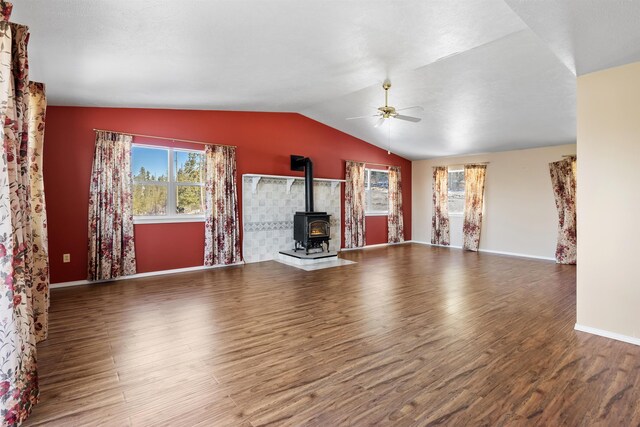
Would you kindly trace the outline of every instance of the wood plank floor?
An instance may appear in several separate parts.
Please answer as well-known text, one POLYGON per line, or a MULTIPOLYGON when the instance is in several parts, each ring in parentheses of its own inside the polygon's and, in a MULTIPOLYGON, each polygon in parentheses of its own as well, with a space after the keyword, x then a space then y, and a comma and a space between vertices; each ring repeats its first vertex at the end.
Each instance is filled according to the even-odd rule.
POLYGON ((310 272, 272 262, 220 269, 53 290, 49 339, 39 345, 41 400, 26 425, 193 426, 336 425, 640 425, 640 347, 574 331, 575 315, 575 268, 548 262, 408 244, 343 253, 358 264, 310 272))

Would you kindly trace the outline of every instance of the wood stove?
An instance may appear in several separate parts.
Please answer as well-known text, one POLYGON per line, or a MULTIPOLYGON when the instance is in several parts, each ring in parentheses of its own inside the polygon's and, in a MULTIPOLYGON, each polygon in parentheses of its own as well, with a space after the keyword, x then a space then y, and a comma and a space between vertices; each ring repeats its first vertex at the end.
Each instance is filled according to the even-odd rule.
POLYGON ((308 254, 310 249, 320 248, 323 252, 326 244, 326 251, 329 252, 330 228, 330 216, 325 212, 297 212, 294 216, 294 230, 295 250, 302 249, 308 254))
POLYGON ((311 159, 307 157, 291 155, 291 169, 297 171, 305 171, 305 212, 297 212, 294 216, 294 234, 295 246, 294 251, 304 249, 307 255, 310 250, 317 249, 323 251, 326 244, 326 251, 329 252, 329 242, 331 237, 330 228, 330 216, 325 212, 314 212, 313 201, 313 165, 311 159))

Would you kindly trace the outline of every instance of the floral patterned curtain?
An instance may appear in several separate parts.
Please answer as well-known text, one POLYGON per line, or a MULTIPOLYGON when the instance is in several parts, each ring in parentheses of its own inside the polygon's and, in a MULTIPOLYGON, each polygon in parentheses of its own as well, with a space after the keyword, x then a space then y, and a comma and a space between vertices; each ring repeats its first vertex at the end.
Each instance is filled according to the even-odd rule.
POLYGON ((577 258, 576 200, 576 157, 569 157, 567 159, 549 164, 552 183, 559 220, 558 227, 558 235, 556 251, 556 262, 562 264, 576 264, 577 258))
POLYGON ((32 295, 34 320, 37 342, 46 339, 48 331, 49 285, 49 265, 47 224, 42 162, 42 158, 44 143, 45 119, 47 102, 45 92, 45 87, 43 83, 29 82, 28 156, 30 164, 29 170, 30 174, 31 218, 33 241, 32 249, 33 253, 33 287, 37 290, 32 295))
POLYGON ((365 163, 346 161, 345 207, 345 248, 351 248, 362 247, 366 245, 365 226, 365 163))
POLYGON ((205 175, 206 179, 205 190, 206 194, 205 199, 205 245, 204 264, 208 266, 215 265, 225 265, 237 263, 242 261, 241 256, 237 191, 236 168, 236 147, 222 146, 206 146, 206 152, 205 175))
POLYGON ((481 229, 486 169, 486 165, 465 165, 464 173, 465 183, 465 201, 463 231, 463 249, 477 251, 479 247, 481 229))
POLYGON ((0 134, 2 141, 0 155, 0 380, 0 415, 4 426, 16 426, 25 420, 38 400, 39 392, 36 359, 36 344, 37 340, 33 306, 38 290, 34 287, 33 274, 33 238, 31 222, 31 209, 29 161, 28 151, 29 139, 29 96, 27 46, 29 37, 28 27, 7 22, 13 6, 9 3, 1 2, 0 31, 0 134))
POLYGON ((402 192, 400 167, 393 166, 389 167, 388 184, 388 198, 389 202, 388 221, 388 243, 397 243, 405 241, 404 240, 403 207, 402 206, 402 192))
POLYGON ((434 167, 433 174, 432 188, 433 192, 433 208, 432 221, 431 244, 438 245, 444 245, 448 246, 450 243, 450 233, 448 209, 448 167, 434 167))
POLYGON ((111 132, 97 131, 90 188, 89 211, 89 247, 88 280, 106 280, 136 273, 132 199, 131 150, 132 136, 111 132))

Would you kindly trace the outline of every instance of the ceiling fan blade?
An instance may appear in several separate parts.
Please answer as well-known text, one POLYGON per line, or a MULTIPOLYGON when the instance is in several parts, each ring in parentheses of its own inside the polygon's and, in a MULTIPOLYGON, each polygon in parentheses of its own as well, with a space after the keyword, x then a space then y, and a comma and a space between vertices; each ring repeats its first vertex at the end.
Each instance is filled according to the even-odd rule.
POLYGON ((409 107, 405 107, 400 109, 395 110, 398 111, 402 111, 414 109, 417 109, 421 111, 424 111, 424 108, 421 106, 413 106, 409 107))
POLYGON ((413 122, 419 122, 423 119, 419 118, 410 116, 402 115, 397 115, 393 117, 396 119, 403 120, 413 122))
POLYGON ((368 115, 355 117, 351 117, 344 119, 347 120, 351 120, 362 119, 367 118, 378 117, 378 114, 373 114, 375 115, 368 115))
POLYGON ((384 123, 385 118, 384 117, 380 117, 376 123, 374 124, 374 128, 376 128, 380 126, 384 123))

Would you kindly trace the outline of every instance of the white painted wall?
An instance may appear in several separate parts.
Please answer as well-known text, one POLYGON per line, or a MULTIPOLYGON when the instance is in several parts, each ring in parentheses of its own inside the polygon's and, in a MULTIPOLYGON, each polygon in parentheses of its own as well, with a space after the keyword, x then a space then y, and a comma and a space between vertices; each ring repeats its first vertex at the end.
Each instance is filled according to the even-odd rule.
POLYGON ((463 244, 463 224, 464 216, 460 214, 451 214, 450 217, 450 245, 453 247, 457 247, 461 248, 463 244))
POLYGON ((592 332, 610 336, 618 334, 633 338, 640 345, 640 275, 638 271, 640 232, 638 224, 640 213, 640 61, 632 64, 578 77, 578 195, 578 269, 577 292, 577 327, 584 329, 593 328, 592 332))
MULTIPOLYGON (((431 159, 412 162, 412 232, 414 241, 431 242, 432 190, 432 167, 442 165, 451 166, 477 162, 489 162, 486 179, 484 217, 481 235, 480 250, 501 252, 554 259, 557 233, 557 214, 549 172, 548 163, 561 160, 562 156, 576 153, 576 144, 570 144, 543 148, 498 152, 469 156, 431 159)), ((461 246, 462 218, 451 217, 450 221, 452 246, 461 246)))

